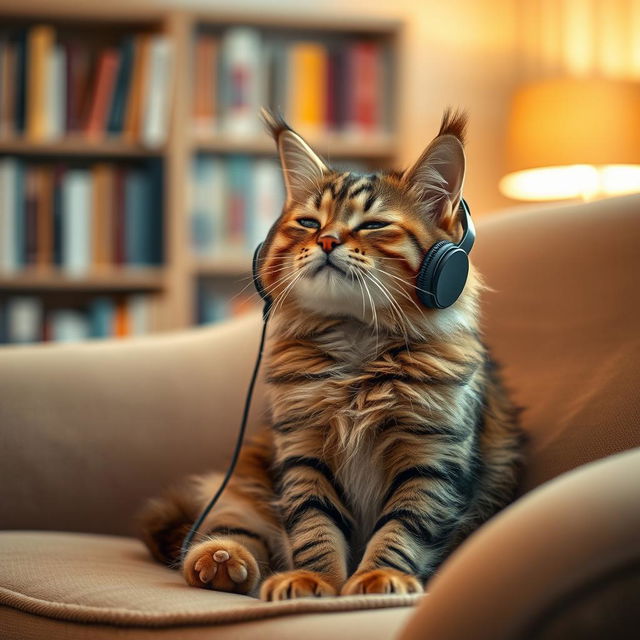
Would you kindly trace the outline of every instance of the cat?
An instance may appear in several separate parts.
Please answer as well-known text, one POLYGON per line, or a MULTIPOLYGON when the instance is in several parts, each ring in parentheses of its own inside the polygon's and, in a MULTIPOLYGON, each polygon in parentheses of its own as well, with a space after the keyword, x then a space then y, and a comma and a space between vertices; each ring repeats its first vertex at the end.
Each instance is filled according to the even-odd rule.
MULTIPOLYGON (((446 110, 438 134, 410 169, 365 174, 334 171, 282 118, 263 113, 277 146, 286 186, 286 202, 262 249, 259 278, 273 299, 264 367, 270 411, 268 425, 244 447, 234 476, 185 558, 181 568, 188 585, 259 596, 274 601, 299 597, 383 593, 419 593, 447 555, 471 532, 512 500, 522 464, 523 439, 514 405, 510 402, 480 334, 478 304, 483 282, 472 264, 460 299, 447 309, 428 309, 420 304, 415 293, 417 268, 428 249, 438 240, 458 241, 461 232, 458 215, 465 172, 464 140, 466 115, 446 110)), ((221 480, 220 474, 193 477, 147 504, 140 517, 142 536, 155 558, 172 566, 179 562, 181 541, 221 480)))

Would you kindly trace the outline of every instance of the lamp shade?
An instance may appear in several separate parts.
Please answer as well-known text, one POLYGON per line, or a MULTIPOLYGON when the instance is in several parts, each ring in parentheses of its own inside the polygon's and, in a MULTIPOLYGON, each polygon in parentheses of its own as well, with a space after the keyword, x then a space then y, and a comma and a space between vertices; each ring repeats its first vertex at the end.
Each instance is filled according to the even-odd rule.
POLYGON ((558 79, 528 85, 520 89, 514 96, 507 134, 507 174, 500 183, 501 190, 508 196, 521 199, 553 199, 600 193, 621 193, 640 189, 640 83, 599 80, 558 79))

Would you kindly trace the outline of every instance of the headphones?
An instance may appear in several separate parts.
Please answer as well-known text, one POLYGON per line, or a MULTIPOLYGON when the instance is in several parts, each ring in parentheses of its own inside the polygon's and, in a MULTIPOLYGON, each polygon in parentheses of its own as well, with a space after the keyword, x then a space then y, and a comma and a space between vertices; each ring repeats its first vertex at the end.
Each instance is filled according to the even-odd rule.
MULTIPOLYGON (((474 244, 476 235, 469 207, 465 200, 461 199, 459 206, 463 235, 458 243, 442 240, 435 243, 427 252, 422 261, 416 277, 416 294, 421 303, 428 308, 437 309, 444 309, 452 305, 459 297, 465 286, 469 269, 469 254, 474 244)), ((265 303, 264 317, 268 315, 272 301, 261 281, 258 274, 262 248, 265 243, 260 243, 254 253, 252 267, 253 281, 257 291, 265 303)))

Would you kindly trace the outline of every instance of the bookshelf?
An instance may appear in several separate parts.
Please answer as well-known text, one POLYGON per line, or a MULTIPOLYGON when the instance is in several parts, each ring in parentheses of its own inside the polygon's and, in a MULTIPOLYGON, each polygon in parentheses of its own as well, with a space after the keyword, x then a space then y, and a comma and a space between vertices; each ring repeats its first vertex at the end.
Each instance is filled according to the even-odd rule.
MULTIPOLYGON (((252 165, 276 159, 272 142, 261 129, 236 135, 219 126, 207 129, 195 126, 192 81, 195 63, 195 45, 200 34, 210 34, 220 42, 234 29, 245 28, 267 41, 320 43, 333 47, 335 43, 370 42, 384 52, 387 77, 385 95, 396 95, 402 30, 400 22, 342 17, 334 19, 323 17, 191 10, 180 8, 148 6, 144 2, 112 3, 103 8, 94 3, 48 2, 40 0, 25 0, 18 6, 8 0, 0 0, 0 31, 51 24, 61 39, 79 37, 96 43, 92 46, 114 47, 133 34, 161 35, 171 46, 173 70, 170 107, 164 140, 153 144, 126 136, 101 135, 92 139, 75 132, 35 140, 25 135, 0 133, 0 158, 14 158, 23 163, 67 163, 75 167, 100 163, 136 167, 152 161, 162 165, 162 260, 157 264, 134 267, 111 265, 88 269, 85 273, 67 275, 64 270, 50 265, 29 265, 17 271, 0 272, 0 304, 12 296, 30 296, 47 308, 59 297, 77 296, 77 300, 108 296, 116 298, 148 296, 152 306, 150 332, 183 328, 197 323, 202 290, 218 290, 231 297, 248 283, 250 268, 249 246, 226 257, 214 254, 199 255, 192 246, 193 168, 197 158, 212 158, 223 164, 240 157, 252 165)), ((391 166, 398 158, 396 107, 392 99, 386 97, 385 126, 366 131, 310 130, 300 129, 313 146, 331 161, 367 167, 391 166)))

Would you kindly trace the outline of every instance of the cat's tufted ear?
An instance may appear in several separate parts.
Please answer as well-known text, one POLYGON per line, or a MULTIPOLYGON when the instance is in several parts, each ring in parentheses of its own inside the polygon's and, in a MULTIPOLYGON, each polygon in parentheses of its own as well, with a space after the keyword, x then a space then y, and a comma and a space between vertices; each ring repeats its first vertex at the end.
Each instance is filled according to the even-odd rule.
POLYGON ((467 119, 465 114, 460 112, 451 113, 448 109, 444 115, 438 135, 425 150, 415 164, 403 174, 403 180, 408 188, 416 194, 425 214, 431 217, 439 227, 450 233, 456 228, 458 207, 461 199, 465 173, 464 137, 467 119))
POLYGON ((283 172, 288 204, 296 203, 300 204, 304 203, 320 183, 324 175, 329 172, 329 168, 322 160, 297 133, 293 131, 281 117, 275 115, 263 108, 260 114, 276 143, 283 172))

